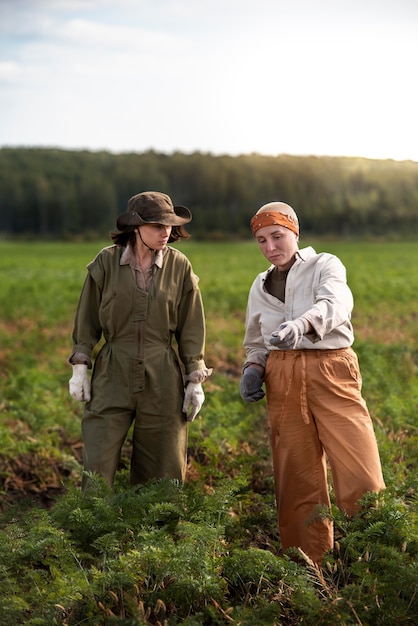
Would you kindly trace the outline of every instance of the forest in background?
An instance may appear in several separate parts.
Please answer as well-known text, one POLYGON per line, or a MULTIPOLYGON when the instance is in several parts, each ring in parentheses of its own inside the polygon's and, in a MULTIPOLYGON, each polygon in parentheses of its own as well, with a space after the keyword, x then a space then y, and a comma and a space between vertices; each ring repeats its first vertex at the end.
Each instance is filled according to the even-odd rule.
POLYGON ((154 190, 168 192, 175 204, 187 205, 194 215, 188 230, 195 238, 215 240, 249 238, 249 219, 261 205, 272 200, 281 200, 293 205, 299 216, 304 235, 356 238, 414 239, 418 231, 418 162, 368 159, 348 157, 325 157, 280 155, 275 157, 256 154, 233 156, 195 152, 191 154, 177 152, 170 155, 153 151, 117 154, 106 152, 74 151, 50 148, 1 148, 0 153, 0 233, 2 237, 24 237, 72 239, 77 237, 90 238, 107 236, 110 230, 115 229, 115 217, 124 211, 129 197, 141 191, 154 190))

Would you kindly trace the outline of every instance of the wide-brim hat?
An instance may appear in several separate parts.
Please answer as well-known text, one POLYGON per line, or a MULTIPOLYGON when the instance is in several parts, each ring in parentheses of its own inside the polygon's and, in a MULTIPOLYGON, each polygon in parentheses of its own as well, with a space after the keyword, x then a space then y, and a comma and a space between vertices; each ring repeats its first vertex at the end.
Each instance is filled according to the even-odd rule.
POLYGON ((131 197, 128 202, 127 211, 117 218, 117 227, 120 231, 128 227, 145 225, 146 224, 161 224, 169 226, 181 226, 191 221, 192 217, 190 210, 186 207, 180 205, 174 206, 170 197, 164 193, 151 191, 137 194, 131 197))

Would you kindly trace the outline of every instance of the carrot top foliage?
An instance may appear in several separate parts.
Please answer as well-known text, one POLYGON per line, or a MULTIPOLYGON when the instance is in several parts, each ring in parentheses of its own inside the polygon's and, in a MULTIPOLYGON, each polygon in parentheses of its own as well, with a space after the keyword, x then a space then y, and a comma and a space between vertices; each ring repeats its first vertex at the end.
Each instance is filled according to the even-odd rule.
POLYGON ((158 480, 138 489, 130 489, 127 466, 131 444, 127 440, 113 493, 97 477, 89 494, 80 493, 80 422, 82 407, 68 396, 72 320, 88 262, 102 246, 95 243, 2 243, 0 250, 0 508, 0 625, 67 624, 184 625, 235 624, 245 626, 276 625, 413 625, 417 614, 418 544, 416 508, 417 480, 418 376, 417 326, 418 252, 415 244, 317 242, 314 247, 336 253, 344 262, 355 299, 354 325, 365 394, 374 423, 388 489, 377 498, 365 495, 363 512, 350 520, 332 506, 337 542, 320 569, 304 559, 297 564, 281 551, 277 529, 265 401, 246 406, 240 399, 238 385, 243 356, 242 345, 246 300, 251 281, 266 265, 254 242, 208 244, 189 241, 178 246, 187 253, 200 280, 207 318, 207 363, 215 372, 205 384, 206 401, 200 418, 190 426, 188 475, 184 485, 158 480))

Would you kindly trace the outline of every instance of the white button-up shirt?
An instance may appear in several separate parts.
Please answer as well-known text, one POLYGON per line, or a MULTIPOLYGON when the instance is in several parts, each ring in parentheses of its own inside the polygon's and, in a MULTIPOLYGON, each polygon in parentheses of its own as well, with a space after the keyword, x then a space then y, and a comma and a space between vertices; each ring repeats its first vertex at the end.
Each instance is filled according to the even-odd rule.
POLYGON ((353 307, 353 296, 347 284, 345 267, 336 256, 328 253, 318 253, 310 246, 297 252, 295 262, 289 271, 286 283, 285 302, 282 302, 265 290, 265 281, 269 273, 274 270, 274 265, 257 276, 250 289, 246 316, 246 329, 244 343, 246 354, 245 364, 254 363, 265 366, 270 351, 280 349, 270 344, 271 335, 282 323, 302 316, 309 321, 315 331, 303 337, 299 349, 337 349, 351 346, 354 340, 353 328, 350 321, 353 307))

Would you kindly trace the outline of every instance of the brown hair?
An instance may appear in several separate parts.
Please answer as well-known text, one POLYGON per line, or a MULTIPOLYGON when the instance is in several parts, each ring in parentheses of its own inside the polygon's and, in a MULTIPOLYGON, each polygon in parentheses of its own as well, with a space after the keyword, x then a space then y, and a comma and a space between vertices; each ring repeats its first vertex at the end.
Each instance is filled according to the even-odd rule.
MULTIPOLYGON (((129 244, 132 248, 135 246, 136 240, 135 231, 139 226, 130 226, 119 232, 111 232, 110 236, 114 244, 118 246, 124 247, 129 244)), ((171 233, 167 243, 175 242, 181 239, 188 239, 191 235, 187 232, 183 226, 172 226, 171 233)))

